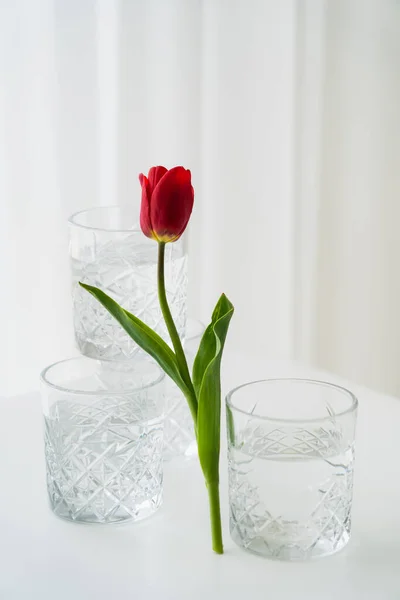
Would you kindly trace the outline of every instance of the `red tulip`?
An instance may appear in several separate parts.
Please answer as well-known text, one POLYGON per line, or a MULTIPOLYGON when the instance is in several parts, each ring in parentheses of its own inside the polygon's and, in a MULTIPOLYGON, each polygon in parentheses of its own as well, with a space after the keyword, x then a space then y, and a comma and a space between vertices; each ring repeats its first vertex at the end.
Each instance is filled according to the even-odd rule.
POLYGON ((157 166, 150 169, 147 177, 142 174, 138 175, 142 190, 142 195, 140 219, 140 226, 145 235, 160 242, 173 242, 179 239, 186 228, 192 211, 194 200, 194 190, 191 184, 191 172, 180 165, 169 170, 162 166, 157 166))

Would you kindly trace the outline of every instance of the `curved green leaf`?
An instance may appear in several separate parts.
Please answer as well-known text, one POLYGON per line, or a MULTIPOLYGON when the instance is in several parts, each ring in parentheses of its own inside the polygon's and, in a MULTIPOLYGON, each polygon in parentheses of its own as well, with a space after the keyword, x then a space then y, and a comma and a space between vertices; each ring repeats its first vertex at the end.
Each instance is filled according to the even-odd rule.
POLYGON ((189 391, 180 374, 178 365, 175 354, 162 338, 143 322, 139 319, 121 307, 110 297, 101 290, 95 287, 79 282, 79 284, 100 302, 106 309, 119 323, 133 340, 144 350, 151 356, 152 356, 169 377, 173 380, 186 396, 189 395, 189 391))
POLYGON ((220 298, 213 313, 211 324, 207 327, 200 344, 193 368, 193 380, 198 399, 197 438, 199 458, 206 481, 215 483, 219 481, 220 426, 221 400, 220 369, 222 354, 228 329, 234 310, 233 306, 224 294, 220 298))
POLYGON ((225 295, 226 294, 222 294, 213 312, 211 322, 204 332, 193 366, 193 384, 197 395, 199 394, 201 385, 205 371, 211 361, 215 355, 216 349, 216 337, 214 331, 214 327, 217 321, 226 314, 230 312, 233 314, 234 307, 225 295))

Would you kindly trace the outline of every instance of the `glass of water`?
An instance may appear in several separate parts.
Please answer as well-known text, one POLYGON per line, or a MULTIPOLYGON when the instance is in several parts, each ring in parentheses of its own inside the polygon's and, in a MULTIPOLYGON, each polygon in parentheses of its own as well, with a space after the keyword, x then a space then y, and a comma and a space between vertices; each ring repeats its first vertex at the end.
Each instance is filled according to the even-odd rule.
POLYGON ((163 432, 164 375, 157 365, 147 361, 137 361, 132 369, 126 373, 108 369, 106 365, 84 357, 78 357, 56 363, 46 368, 41 374, 48 495, 53 512, 60 517, 76 522, 113 523, 142 519, 154 513, 161 506, 163 473, 162 468, 163 432))
MULTIPOLYGON (((170 460, 179 456, 190 458, 197 456, 197 446, 193 420, 187 401, 182 392, 168 376, 166 382, 165 412, 164 431, 164 460, 170 460)), ((185 338, 183 344, 189 368, 191 370, 205 327, 201 321, 188 317, 185 338)))
MULTIPOLYGON (((81 354, 100 360, 131 362, 138 355, 143 355, 141 350, 116 321, 89 293, 78 285, 80 281, 100 288, 126 309, 142 320, 169 342, 169 337, 160 309, 157 291, 157 243, 144 236, 137 222, 137 210, 132 207, 113 206, 92 208, 75 214, 69 219, 70 242, 69 248, 72 276, 73 317, 76 343, 81 354)), ((182 239, 166 246, 165 270, 166 292, 173 317, 181 338, 185 337, 187 285, 187 260, 182 239)))
POLYGON ((353 484, 354 450, 354 438, 358 401, 351 392, 334 384, 302 379, 278 379, 258 381, 240 386, 229 393, 226 400, 227 416, 230 512, 230 530, 233 540, 244 549, 269 558, 292 560, 303 560, 332 554, 345 546, 350 537, 353 484))

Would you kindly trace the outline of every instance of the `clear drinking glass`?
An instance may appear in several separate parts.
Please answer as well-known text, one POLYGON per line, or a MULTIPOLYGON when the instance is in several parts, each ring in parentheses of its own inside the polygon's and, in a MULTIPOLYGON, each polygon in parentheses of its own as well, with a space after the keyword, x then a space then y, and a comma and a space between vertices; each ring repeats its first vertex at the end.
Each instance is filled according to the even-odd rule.
MULTIPOLYGON (((81 354, 104 361, 132 361, 138 354, 143 355, 141 350, 116 321, 90 294, 77 284, 81 281, 100 288, 125 308, 141 319, 169 342, 169 338, 160 309, 157 291, 157 244, 144 236, 137 223, 137 210, 132 207, 111 206, 94 208, 74 214, 69 220, 70 238, 70 257, 72 273, 73 316, 76 342, 81 354)), ((172 244, 167 244, 165 252, 165 269, 166 291, 172 314, 180 336, 184 338, 186 322, 187 273, 187 261, 182 239, 172 244)))
POLYGON ((345 546, 350 536, 353 483, 354 439, 358 401, 351 392, 339 386, 317 381, 297 379, 277 379, 253 382, 239 387, 229 393, 226 400, 227 411, 230 515, 230 529, 233 540, 246 550, 271 558, 291 560, 301 560, 332 554, 345 546))
POLYGON ((128 373, 118 372, 84 356, 55 363, 41 373, 41 384, 45 431, 45 453, 47 472, 47 487, 51 508, 57 516, 76 522, 111 523, 143 519, 156 511, 162 502, 162 473, 164 374, 158 366, 147 361, 135 361, 135 365, 128 373))
MULTIPOLYGON (((164 427, 164 460, 170 460, 178 456, 182 456, 189 458, 197 455, 197 449, 193 421, 187 402, 181 391, 171 379, 167 377, 166 382, 165 416, 164 427)), ((187 319, 186 335, 183 344, 188 363, 189 368, 191 371, 200 341, 205 329, 204 324, 200 321, 189 318, 187 319)))

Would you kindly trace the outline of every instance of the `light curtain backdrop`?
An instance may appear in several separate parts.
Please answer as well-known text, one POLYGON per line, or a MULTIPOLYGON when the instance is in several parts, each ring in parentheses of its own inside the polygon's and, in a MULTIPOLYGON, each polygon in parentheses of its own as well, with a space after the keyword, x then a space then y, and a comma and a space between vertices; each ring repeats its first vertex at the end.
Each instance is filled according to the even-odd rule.
POLYGON ((73 353, 66 217, 76 210, 92 206, 140 202, 137 174, 155 164, 190 166, 196 191, 196 206, 188 238, 190 258, 190 311, 206 321, 219 294, 226 291, 236 307, 229 343, 271 359, 297 358, 386 392, 400 394, 399 342, 400 332, 399 218, 400 214, 400 2, 394 0, 121 0, 0 0, 0 253, 2 338, 0 364, 0 393, 17 393, 37 387, 38 372, 44 365, 73 353))

